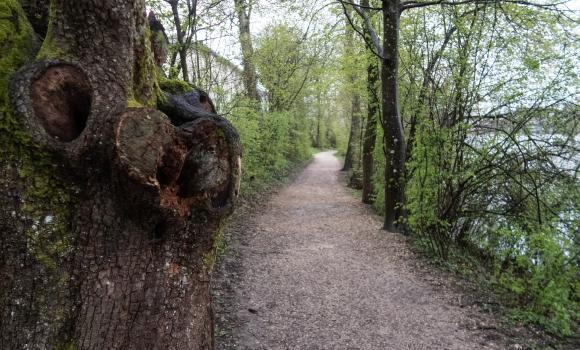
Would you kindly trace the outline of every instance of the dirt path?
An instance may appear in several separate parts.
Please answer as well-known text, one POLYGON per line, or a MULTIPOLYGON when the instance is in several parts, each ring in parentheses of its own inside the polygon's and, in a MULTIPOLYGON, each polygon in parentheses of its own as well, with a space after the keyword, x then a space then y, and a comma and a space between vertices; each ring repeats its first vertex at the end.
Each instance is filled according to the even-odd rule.
POLYGON ((270 199, 259 212, 238 228, 231 241, 231 248, 216 276, 217 349, 381 349, 506 349, 504 344, 478 329, 475 309, 461 307, 458 296, 445 287, 445 282, 414 271, 414 259, 402 237, 381 230, 381 219, 346 191, 340 179, 339 162, 330 151, 316 154, 314 162, 305 169, 294 182, 270 199))

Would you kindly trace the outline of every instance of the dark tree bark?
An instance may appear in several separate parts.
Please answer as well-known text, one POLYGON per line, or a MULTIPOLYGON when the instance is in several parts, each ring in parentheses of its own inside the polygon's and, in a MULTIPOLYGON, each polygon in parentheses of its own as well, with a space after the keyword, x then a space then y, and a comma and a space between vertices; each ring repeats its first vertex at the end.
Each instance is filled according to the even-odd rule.
POLYGON ((359 154, 358 150, 361 128, 361 105, 360 96, 355 92, 352 98, 351 105, 351 125, 349 134, 349 138, 347 147, 347 151, 345 157, 344 165, 342 169, 344 171, 349 171, 353 169, 358 166, 359 160, 358 158, 359 154))
POLYGON ((398 74, 398 60, 400 13, 400 0, 382 1, 383 21, 383 52, 381 77, 382 107, 382 124, 384 132, 384 145, 386 162, 385 171, 385 214, 384 229, 393 232, 401 231, 400 219, 403 211, 405 185, 404 181, 405 167, 405 142, 399 108, 398 86, 397 82, 398 74))
POLYGON ((376 140, 376 128, 379 117, 379 96, 380 92, 379 75, 380 75, 377 57, 370 52, 370 48, 367 46, 368 59, 367 68, 367 91, 368 95, 367 114, 366 126, 364 132, 364 137, 362 161, 362 203, 371 204, 374 200, 375 193, 373 184, 374 164, 374 152, 376 140))
POLYGON ((321 127, 320 122, 321 124, 321 117, 319 113, 317 116, 317 126, 316 137, 315 144, 316 142, 316 146, 319 150, 321 147, 321 135, 320 131, 321 127))
MULTIPOLYGON (((393 0, 388 1, 384 0, 380 9, 383 15, 383 45, 381 45, 375 29, 372 25, 367 10, 376 8, 368 6, 368 1, 361 0, 360 5, 355 2, 338 0, 342 5, 344 13, 352 27, 355 26, 346 5, 351 5, 361 18, 366 31, 370 36, 370 40, 365 35, 365 41, 374 48, 374 53, 381 58, 382 125, 384 132, 383 145, 385 152, 386 163, 385 170, 385 216, 384 229, 391 231, 404 231, 404 226, 401 219, 404 214, 405 192, 405 160, 411 157, 411 152, 406 153, 406 146, 399 109, 398 84, 397 86, 400 17, 401 13, 406 10, 430 6, 438 6, 487 5, 491 2, 480 0, 451 2, 447 1, 424 1, 426 2, 393 0)), ((455 28, 452 28, 446 35, 441 49, 428 64, 428 71, 433 69, 455 28)), ((555 9, 558 4, 536 4, 532 2, 522 2, 517 5, 534 7, 542 9, 555 9)), ((409 145, 413 145, 415 133, 416 120, 411 120, 410 140, 409 145)), ((478 12, 478 7, 465 13, 478 12)), ((491 5, 501 5, 502 1, 497 1, 491 5)), ((420 99, 424 98, 424 91, 420 99)))
POLYGON ((165 93, 159 87, 143 0, 53 0, 50 23, 41 49, 34 45, 35 34, 18 2, 9 0, 0 4, 0 25, 11 33, 0 44, 9 59, 1 58, 0 83, 0 144, 4 151, 0 157, 0 249, 0 349, 209 349, 213 347, 212 316, 209 292, 209 265, 214 235, 222 218, 232 210, 238 189, 240 162, 240 145, 236 132, 226 120, 216 115, 206 95, 198 91, 165 93), (158 104, 168 115, 155 109, 158 104))
MULTIPOLYGON (((374 48, 373 52, 381 58, 381 102, 382 110, 383 146, 385 154, 385 210, 384 229, 393 232, 404 232, 401 218, 404 212, 405 188, 405 142, 399 107, 398 84, 398 62, 400 15, 403 8, 400 0, 382 1, 381 11, 383 15, 383 41, 382 45, 366 11, 369 7, 367 2, 361 2, 362 6, 354 3, 353 8, 362 19, 367 36, 363 34, 365 40, 369 46, 374 48)), ((344 12, 351 25, 354 26, 352 19, 346 7, 346 2, 340 1, 343 6, 344 12)))
POLYGON ((45 37, 48 23, 49 11, 49 1, 43 0, 21 0, 20 2, 33 29, 41 37, 45 37))
POLYGON ((260 101, 260 97, 258 92, 257 85, 256 69, 254 63, 253 57, 254 53, 253 48, 250 29, 250 23, 251 7, 249 3, 250 0, 234 0, 235 7, 239 23, 239 37, 242 53, 243 76, 244 86, 248 97, 256 101, 260 101))
POLYGON ((151 10, 147 18, 151 34, 151 50, 152 50, 156 65, 159 67, 160 74, 164 74, 162 67, 166 61, 168 49, 169 41, 165 31, 165 29, 161 22, 157 20, 155 13, 151 10))
MULTIPOLYGON (((342 171, 350 171, 359 166, 360 161, 359 157, 361 128, 361 103, 358 91, 352 91, 351 108, 351 122, 347 147, 344 163, 342 171)), ((352 86, 356 86, 357 76, 355 72, 349 72, 348 79, 351 85, 352 86)), ((346 26, 347 37, 350 41, 355 38, 355 32, 348 24, 346 26)), ((345 42, 346 48, 346 55, 354 55, 354 53, 350 42, 345 42)))

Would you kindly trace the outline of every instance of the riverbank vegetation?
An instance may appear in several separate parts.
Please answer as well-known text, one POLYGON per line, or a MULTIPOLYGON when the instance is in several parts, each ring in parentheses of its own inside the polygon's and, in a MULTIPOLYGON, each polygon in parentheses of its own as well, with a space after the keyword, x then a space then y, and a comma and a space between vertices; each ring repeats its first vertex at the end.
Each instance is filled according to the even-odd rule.
MULTIPOLYGON (((230 63, 245 88, 233 96, 225 84, 216 84, 216 74, 190 74, 190 81, 213 94, 240 133, 244 149, 244 186, 269 180, 310 155, 310 147, 335 148, 344 157, 349 186, 362 190, 362 201, 373 205, 385 218, 385 228, 410 235, 428 254, 441 261, 466 261, 484 271, 491 284, 512 297, 516 320, 541 324, 555 334, 569 335, 577 331, 579 294, 578 276, 579 188, 578 184, 579 140, 577 14, 565 4, 508 1, 424 2, 337 1, 330 3, 270 2, 236 1, 242 68, 216 54, 214 60, 230 63), (254 16, 279 16, 277 21, 257 20, 254 16), (250 24, 256 24, 260 29, 248 36, 250 24)), ((203 32, 202 23, 219 23, 222 3, 195 11, 198 17, 187 16, 187 2, 177 1, 188 25, 186 33, 203 32)), ((199 50, 198 40, 188 45, 191 65, 199 72, 212 67, 194 64, 213 51, 199 50)), ((166 70, 180 74, 179 37, 172 35, 173 63, 166 70)), ((167 28, 175 28, 175 18, 169 7, 157 6, 167 28)))

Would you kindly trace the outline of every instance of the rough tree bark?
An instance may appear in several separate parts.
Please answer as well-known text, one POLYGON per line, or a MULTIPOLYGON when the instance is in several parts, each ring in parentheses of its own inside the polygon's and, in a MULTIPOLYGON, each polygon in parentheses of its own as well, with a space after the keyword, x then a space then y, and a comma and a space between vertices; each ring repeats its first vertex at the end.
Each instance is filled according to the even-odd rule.
MULTIPOLYGON (((367 45, 368 62, 367 65, 367 91, 368 97, 366 126, 364 132, 364 137, 362 161, 362 203, 371 204, 374 200, 375 193, 373 185, 374 163, 374 152, 376 140, 376 128, 380 110, 379 105, 379 62, 376 56, 372 53, 367 45)), ((366 40, 370 43, 370 37, 366 40)))
MULTIPOLYGON (((367 12, 369 2, 361 0, 361 5, 350 3, 363 21, 363 25, 369 37, 365 36, 365 41, 374 48, 374 53, 381 59, 381 95, 383 139, 383 147, 385 154, 385 210, 384 229, 393 232, 404 232, 404 226, 401 219, 404 213, 405 187, 405 142, 399 107, 398 84, 398 67, 400 14, 403 9, 400 0, 382 1, 381 11, 383 15, 383 41, 382 45, 375 29, 372 24, 367 12)), ((343 6, 344 12, 352 27, 354 25, 351 17, 344 2, 339 0, 343 6)))
POLYGON ((383 23, 383 51, 381 77, 382 109, 382 124, 384 132, 384 145, 386 162, 385 171, 385 212, 384 229, 393 232, 402 231, 400 220, 403 213, 405 182, 404 184, 405 164, 405 142, 399 108, 398 83, 398 59, 400 16, 401 11, 400 0, 382 1, 383 23))
POLYGON ((250 28, 250 23, 251 7, 249 3, 250 0, 235 0, 234 2, 239 24, 239 37, 242 54, 243 76, 244 86, 248 97, 256 101, 260 101, 260 97, 258 92, 257 85, 256 69, 254 63, 253 57, 254 53, 252 43, 250 28))
POLYGON ((166 93, 160 90, 143 0, 55 0, 51 2, 50 20, 40 52, 37 39, 42 33, 34 32, 20 4, 14 0, 7 0, 0 3, 0 110, 0 188, 0 345, 3 349, 209 349, 213 346, 212 317, 209 292, 209 273, 214 235, 222 218, 232 210, 238 189, 240 162, 240 145, 236 132, 226 120, 216 115, 208 96, 198 91, 166 93))
POLYGON ((341 171, 348 171, 352 170, 357 166, 359 161, 358 158, 359 153, 358 150, 361 128, 361 107, 360 96, 355 92, 352 98, 351 105, 351 124, 348 141, 347 150, 345 157, 344 165, 341 171))
MULTIPOLYGON (((351 122, 347 147, 344 163, 342 171, 351 171, 359 165, 360 159, 358 159, 360 150, 359 145, 361 130, 361 105, 360 96, 355 87, 351 93, 351 122)), ((346 31, 349 42, 345 42, 346 47, 345 52, 348 58, 354 57, 355 53, 353 51, 351 40, 355 39, 355 32, 347 23, 346 27, 346 31)), ((348 79, 352 87, 356 86, 357 80, 357 72, 349 72, 348 79)))

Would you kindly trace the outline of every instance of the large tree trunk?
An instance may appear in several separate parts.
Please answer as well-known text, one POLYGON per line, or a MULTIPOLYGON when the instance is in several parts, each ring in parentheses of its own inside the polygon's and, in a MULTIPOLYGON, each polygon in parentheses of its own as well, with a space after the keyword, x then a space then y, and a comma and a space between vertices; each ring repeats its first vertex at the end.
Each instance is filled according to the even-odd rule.
POLYGON ((34 33, 17 1, 10 0, 0 3, 0 23, 7 36, 0 35, 0 45, 7 54, 1 58, 0 95, 0 141, 3 151, 0 157, 0 250, 0 349, 209 349, 213 346, 212 317, 208 284, 213 238, 222 218, 231 211, 238 189, 240 148, 237 135, 229 123, 215 114, 205 94, 195 91, 179 95, 164 93, 159 88, 143 0, 52 1, 50 23, 42 47, 35 59, 34 33), (168 115, 155 110, 158 103, 168 115))
POLYGON ((256 101, 260 101, 260 98, 257 87, 256 69, 254 63, 253 57, 254 53, 252 43, 250 28, 250 6, 247 0, 234 0, 235 7, 239 23, 239 37, 242 53, 243 75, 244 86, 248 97, 256 101))
POLYGON ((383 1, 383 48, 384 48, 381 73, 382 109, 384 135, 383 139, 386 159, 385 172, 385 214, 384 229, 394 232, 402 231, 400 219, 403 212, 404 197, 405 151, 405 143, 399 108, 398 86, 397 82, 398 74, 398 55, 400 16, 400 0, 383 1))

